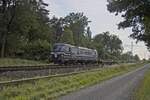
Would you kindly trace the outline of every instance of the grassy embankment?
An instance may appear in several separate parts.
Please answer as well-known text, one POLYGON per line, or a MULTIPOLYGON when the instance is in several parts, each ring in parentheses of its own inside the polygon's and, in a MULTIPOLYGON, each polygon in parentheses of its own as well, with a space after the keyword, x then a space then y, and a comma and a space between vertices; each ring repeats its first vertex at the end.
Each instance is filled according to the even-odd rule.
POLYGON ((88 72, 78 74, 61 77, 48 78, 37 80, 33 82, 20 84, 19 86, 11 86, 5 87, 1 90, 0 96, 0 100, 51 100, 55 99, 60 96, 72 91, 78 90, 85 87, 99 83, 103 81, 104 80, 109 79, 113 77, 130 71, 138 67, 144 65, 142 64, 134 64, 130 65, 122 65, 119 67, 108 68, 104 68, 100 70, 94 71, 86 71, 88 72))
POLYGON ((142 83, 139 88, 136 92, 135 96, 135 100, 150 100, 150 69, 146 74, 142 83))
POLYGON ((34 61, 30 60, 18 59, 4 58, 6 59, 0 59, 0 67, 3 66, 13 66, 20 65, 18 66, 23 65, 34 65, 45 64, 42 62, 34 61))

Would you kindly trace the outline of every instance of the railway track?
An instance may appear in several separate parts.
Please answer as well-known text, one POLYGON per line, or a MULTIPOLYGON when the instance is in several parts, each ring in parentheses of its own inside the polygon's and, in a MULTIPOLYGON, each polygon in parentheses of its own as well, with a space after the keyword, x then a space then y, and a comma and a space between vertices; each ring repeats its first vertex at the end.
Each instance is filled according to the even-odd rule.
MULTIPOLYGON (((73 67, 66 66, 62 66, 64 67, 57 66, 57 68, 65 68, 63 69, 68 68, 74 68, 74 70, 69 72, 66 72, 66 71, 62 73, 49 75, 34 77, 30 78, 26 78, 13 80, 4 81, 0 81, 0 90, 1 90, 8 86, 18 86, 25 83, 30 83, 35 84, 35 82, 41 79, 47 79, 51 78, 62 77, 70 75, 73 75, 81 73, 86 73, 88 71, 93 72, 101 70, 104 68, 105 68, 107 67, 95 66, 92 65, 90 66, 88 66, 84 67, 86 66, 83 67, 82 65, 82 69, 77 69, 80 68, 81 68, 81 66, 77 68, 77 66, 71 66, 73 67), (92 67, 91 66, 92 66, 94 66, 92 67)), ((121 65, 111 65, 113 66, 109 66, 112 67, 118 67, 121 65)))
POLYGON ((3 66, 5 67, 1 66, 0 68, 0 72, 14 71, 21 71, 34 70, 47 69, 58 67, 61 67, 58 65, 54 65, 47 64, 43 65, 31 65, 23 66, 25 65, 15 66, 3 66))
POLYGON ((42 76, 41 77, 29 78, 20 79, 8 81, 1 81, 0 84, 0 89, 4 88, 5 86, 18 85, 22 84, 23 83, 28 82, 35 83, 33 82, 41 79, 51 78, 60 77, 71 75, 79 74, 80 73, 84 73, 90 70, 92 72, 100 70, 102 70, 102 68, 96 68, 94 69, 89 69, 78 71, 77 71, 66 73, 54 75, 42 76))
MULTIPOLYGON (((71 68, 76 67, 77 68, 78 67, 82 67, 91 66, 91 64, 89 65, 85 65, 87 64, 83 65, 79 64, 75 65, 63 65, 49 64, 43 64, 39 65, 26 65, 12 66, 0 66, 0 73, 4 72, 13 71, 25 71, 36 70, 51 69, 67 68, 71 68)), ((101 61, 97 63, 100 63, 96 65, 98 65, 105 66, 103 65, 108 65, 117 64, 117 62, 107 61, 101 61)), ((95 65, 97 64, 92 64, 95 65)))
POLYGON ((61 74, 75 72, 81 71, 94 69, 102 67, 99 65, 70 65, 66 66, 54 65, 39 65, 37 66, 26 66, 20 67, 22 66, 1 67, 0 70, 0 82, 3 81, 11 81, 21 79, 23 79, 37 77, 47 76, 52 75, 61 74))
MULTIPOLYGON (((14 66, 0 67, 0 72, 16 71, 24 71, 39 70, 50 69, 54 69, 69 68, 75 68, 84 67, 93 66, 91 65, 53 65, 47 64, 45 65, 36 65, 32 66, 34 65, 26 66, 14 66)), ((95 63, 94 65, 96 65, 95 63)))

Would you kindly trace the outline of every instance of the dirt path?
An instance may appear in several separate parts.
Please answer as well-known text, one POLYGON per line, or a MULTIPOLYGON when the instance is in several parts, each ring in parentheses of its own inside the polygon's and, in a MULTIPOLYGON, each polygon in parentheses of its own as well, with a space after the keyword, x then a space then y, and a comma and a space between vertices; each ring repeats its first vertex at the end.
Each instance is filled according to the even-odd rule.
POLYGON ((59 100, 131 100, 132 96, 132 94, 134 90, 143 78, 144 75, 146 71, 150 68, 150 64, 148 64, 143 67, 137 69, 133 71, 128 73, 111 79, 94 86, 89 87, 73 93, 67 95, 60 98, 59 100))

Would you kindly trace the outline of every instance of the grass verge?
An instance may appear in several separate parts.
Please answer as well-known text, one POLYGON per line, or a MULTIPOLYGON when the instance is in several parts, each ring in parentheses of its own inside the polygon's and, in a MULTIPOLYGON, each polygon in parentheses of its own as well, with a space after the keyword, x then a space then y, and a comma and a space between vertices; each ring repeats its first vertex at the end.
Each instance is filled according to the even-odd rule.
POLYGON ((0 59, 0 67, 3 66, 1 67, 8 66, 13 66, 20 65, 18 66, 23 65, 35 65, 44 64, 41 62, 35 61, 22 59, 15 59, 7 58, 3 58, 5 59, 0 59))
POLYGON ((134 64, 130 65, 123 65, 119 67, 107 68, 102 69, 94 72, 89 71, 89 72, 72 75, 68 76, 51 78, 41 79, 33 82, 20 84, 19 86, 11 86, 3 87, 3 89, 1 89, 0 98, 0 100, 53 100, 62 95, 66 94, 66 93, 81 89, 82 88, 92 85, 102 82, 104 80, 109 79, 113 77, 130 71, 138 67, 144 65, 142 64, 134 64))
POLYGON ((135 95, 135 100, 150 100, 150 69, 146 74, 142 83, 137 91, 135 95))

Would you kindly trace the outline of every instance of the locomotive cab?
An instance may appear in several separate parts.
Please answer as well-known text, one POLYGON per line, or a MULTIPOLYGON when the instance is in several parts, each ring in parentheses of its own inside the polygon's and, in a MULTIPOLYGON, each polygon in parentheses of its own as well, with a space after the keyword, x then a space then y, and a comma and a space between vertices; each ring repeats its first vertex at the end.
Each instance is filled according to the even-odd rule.
POLYGON ((66 56, 71 54, 71 49, 69 45, 61 43, 56 43, 55 45, 54 43, 53 52, 51 52, 52 61, 55 63, 60 64, 64 63, 66 60, 66 56))

